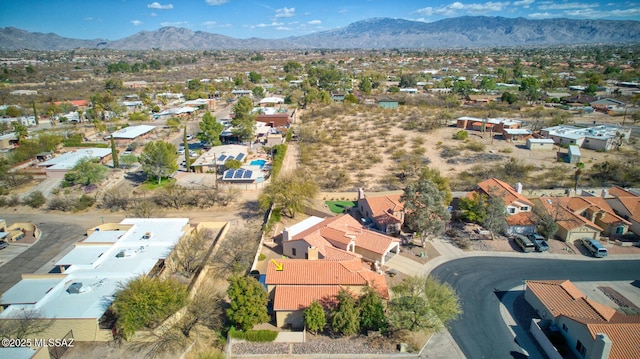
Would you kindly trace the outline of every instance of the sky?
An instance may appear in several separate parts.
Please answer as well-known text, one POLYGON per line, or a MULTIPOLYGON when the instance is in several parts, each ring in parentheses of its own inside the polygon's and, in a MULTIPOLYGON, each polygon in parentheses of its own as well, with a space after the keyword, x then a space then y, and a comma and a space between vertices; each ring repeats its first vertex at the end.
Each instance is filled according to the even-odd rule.
POLYGON ((14 27, 33 32, 54 33, 64 37, 83 39, 100 39, 115 40, 129 36, 141 31, 153 31, 166 26, 181 27, 196 31, 204 31, 243 39, 254 37, 274 39, 301 35, 343 27, 357 21, 378 17, 385 17, 430 22, 452 17, 484 15, 488 16, 519 17, 530 19, 564 18, 581 19, 640 20, 640 0, 607 1, 587 0, 548 1, 542 0, 489 1, 405 0, 306 0, 302 1, 250 0, 165 0, 161 1, 125 0, 0 0, 0 27, 14 27))

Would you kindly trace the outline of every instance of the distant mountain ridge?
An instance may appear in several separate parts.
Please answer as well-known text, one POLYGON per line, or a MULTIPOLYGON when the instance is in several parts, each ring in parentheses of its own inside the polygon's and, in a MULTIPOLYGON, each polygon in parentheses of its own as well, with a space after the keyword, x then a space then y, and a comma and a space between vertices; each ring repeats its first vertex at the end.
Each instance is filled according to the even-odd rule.
POLYGON ((142 31, 128 37, 113 41, 101 39, 89 40, 70 39, 53 34, 34 33, 10 27, 0 29, 0 50, 28 49, 37 50, 60 50, 78 48, 102 48, 124 50, 219 50, 242 49, 289 49, 322 48, 345 49, 356 48, 373 49, 396 48, 471 48, 501 46, 549 45, 640 42, 640 21, 551 19, 540 20, 479 16, 465 16, 428 23, 401 19, 375 18, 356 22, 342 28, 280 39, 262 39, 258 38, 242 39, 200 31, 194 31, 184 28, 166 27, 153 31, 142 31))

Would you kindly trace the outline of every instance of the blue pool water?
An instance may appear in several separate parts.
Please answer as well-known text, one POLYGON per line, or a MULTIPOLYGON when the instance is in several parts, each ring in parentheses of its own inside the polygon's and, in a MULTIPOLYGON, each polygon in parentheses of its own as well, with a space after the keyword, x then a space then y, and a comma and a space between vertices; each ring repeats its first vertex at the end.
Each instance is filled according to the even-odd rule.
POLYGON ((262 159, 258 159, 256 160, 252 160, 249 165, 258 166, 261 168, 265 165, 267 161, 262 159))

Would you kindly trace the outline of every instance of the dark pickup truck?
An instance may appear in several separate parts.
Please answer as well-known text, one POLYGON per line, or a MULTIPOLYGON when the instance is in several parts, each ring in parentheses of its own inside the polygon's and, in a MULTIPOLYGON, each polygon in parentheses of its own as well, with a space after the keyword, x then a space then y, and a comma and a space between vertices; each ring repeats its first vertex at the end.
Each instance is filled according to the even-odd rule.
POLYGON ((541 252, 547 251, 549 250, 549 246, 544 237, 538 234, 528 234, 527 237, 533 242, 536 249, 536 251, 541 252))

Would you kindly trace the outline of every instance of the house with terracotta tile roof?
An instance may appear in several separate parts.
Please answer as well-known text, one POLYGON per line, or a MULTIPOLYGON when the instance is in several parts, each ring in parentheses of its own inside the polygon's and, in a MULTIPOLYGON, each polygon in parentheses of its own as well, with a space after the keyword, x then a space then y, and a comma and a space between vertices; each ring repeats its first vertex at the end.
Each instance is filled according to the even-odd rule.
POLYGON ((613 198, 607 198, 606 201, 616 214, 628 221, 630 223, 629 230, 637 235, 640 235, 640 196, 628 190, 626 190, 617 186, 608 190, 608 196, 613 198))
POLYGON ((281 327, 303 328, 304 324, 304 310, 315 300, 319 301, 323 306, 331 306, 340 290, 345 289, 355 295, 361 294, 366 286, 373 288, 380 293, 383 298, 388 299, 389 295, 388 288, 384 276, 371 270, 369 266, 357 258, 343 260, 308 260, 290 259, 274 260, 268 263, 265 280, 270 300, 273 304, 276 326, 281 327))
POLYGON ((367 229, 354 218, 349 215, 341 215, 334 217, 330 217, 314 224, 294 235, 283 232, 283 254, 289 258, 308 259, 343 260, 349 258, 361 258, 369 262, 384 265, 388 256, 399 253, 399 239, 388 236, 378 232, 367 229))
POLYGON ((364 191, 361 187, 358 191, 357 206, 361 216, 372 223, 376 229, 389 235, 396 235, 400 233, 404 220, 404 203, 400 202, 401 194, 397 194, 378 196, 365 196, 364 191))
POLYGON ((610 237, 619 237, 626 234, 631 223, 615 213, 611 206, 607 203, 606 198, 589 196, 581 196, 568 198, 565 205, 567 209, 587 219, 601 228, 602 228, 602 235, 610 237))
POLYGON ((535 233, 537 224, 536 217, 532 211, 534 204, 522 194, 522 185, 518 182, 515 187, 495 178, 491 178, 479 183, 474 191, 468 193, 467 195, 470 199, 474 194, 483 195, 489 197, 498 197, 505 203, 507 214, 506 221, 507 225, 504 229, 505 233, 509 235, 535 233))
POLYGON ((640 316, 623 314, 610 307, 590 299, 568 280, 558 280, 542 281, 530 280, 526 282, 525 299, 536 311, 542 320, 538 326, 546 328, 553 326, 558 329, 565 339, 569 347, 579 358, 600 359, 631 359, 640 357, 640 316))
MULTIPOLYGON (((539 200, 542 208, 551 216, 558 225, 558 229, 556 236, 559 240, 572 242, 584 238, 598 239, 603 228, 599 226, 580 213, 572 211, 568 205, 572 198, 568 197, 541 197, 539 200)), ((604 220, 604 216, 600 214, 599 216, 604 220)))

